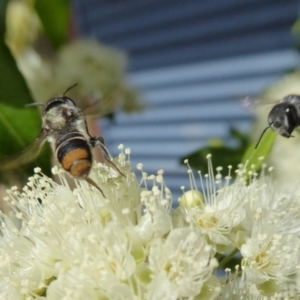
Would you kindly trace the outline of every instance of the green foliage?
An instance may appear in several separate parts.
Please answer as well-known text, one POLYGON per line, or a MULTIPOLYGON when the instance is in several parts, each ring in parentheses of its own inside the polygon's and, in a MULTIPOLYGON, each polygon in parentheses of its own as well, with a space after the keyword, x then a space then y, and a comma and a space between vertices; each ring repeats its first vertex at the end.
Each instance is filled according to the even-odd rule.
POLYGON ((2 155, 8 155, 12 153, 16 153, 24 149, 28 144, 34 140, 37 134, 41 127, 40 117, 38 115, 36 109, 23 108, 19 108, 9 105, 0 102, 0 129, 2 133, 0 136, 0 146, 1 144, 0 153, 2 155))
POLYGON ((70 0, 35 0, 35 8, 42 22, 45 33, 51 42, 52 46, 55 48, 57 48, 67 41, 68 34, 70 23, 71 9, 70 0))
MULTIPOLYGON (((187 158, 191 167, 204 173, 208 172, 206 155, 211 154, 213 158, 214 165, 223 167, 225 171, 230 164, 235 168, 241 163, 246 166, 246 171, 252 170, 253 171, 259 171, 263 162, 270 154, 277 135, 272 129, 268 130, 264 135, 256 150, 255 148, 257 141, 249 146, 249 136, 240 132, 235 129, 231 129, 230 136, 238 142, 238 146, 234 148, 228 147, 222 140, 214 139, 211 140, 208 146, 195 151, 179 159, 182 165, 184 161, 187 158), (259 159, 264 156, 264 160, 259 159)), ((231 176, 235 177, 235 173, 233 171, 231 176)))
POLYGON ((273 147, 277 134, 272 130, 268 130, 264 135, 257 148, 256 150, 255 148, 256 142, 249 146, 243 157, 241 161, 244 166, 246 163, 246 168, 249 172, 250 168, 253 171, 258 171, 261 167, 263 160, 262 160, 258 158, 264 157, 264 161, 269 156, 273 147))
POLYGON ((185 159, 187 158, 191 167, 197 170, 201 170, 202 173, 208 173, 207 165, 207 161, 206 157, 208 154, 212 154, 214 165, 217 166, 222 166, 225 170, 230 165, 236 167, 240 163, 249 143, 249 139, 248 135, 244 134, 239 131, 235 129, 231 129, 230 133, 231 137, 237 141, 239 145, 234 148, 229 147, 221 140, 217 140, 215 139, 210 141, 210 145, 204 148, 200 149, 185 156, 180 159, 182 164, 185 159))
MULTIPOLYGON (((20 72, 14 59, 4 40, 4 34, 0 43, 0 62, 1 66, 0 79, 0 150, 1 157, 0 161, 18 153, 25 149, 34 139, 41 129, 41 119, 40 115, 36 109, 29 109, 24 107, 26 104, 34 102, 24 79, 20 72)), ((46 149, 40 157, 32 164, 26 168, 22 168, 27 176, 32 173, 33 166, 41 166, 46 173, 50 171, 50 154, 46 149)), ((6 8, 3 1, 0 5, 0 28, 1 32, 5 32, 5 14, 2 9, 6 8)), ((14 174, 19 176, 22 173, 20 168, 16 168, 15 173, 5 174, 1 174, 1 180, 8 176, 12 177, 14 174)))
POLYGON ((1 64, 0 81, 0 103, 6 103, 13 106, 20 107, 24 107, 25 104, 33 102, 31 95, 24 79, 17 67, 17 65, 10 51, 4 41, 5 40, 0 40, 0 60, 1 64))
POLYGON ((1 0, 0 3, 0 34, 3 38, 4 37, 6 25, 5 26, 6 22, 6 18, 5 20, 7 6, 8 4, 8 0, 1 0))

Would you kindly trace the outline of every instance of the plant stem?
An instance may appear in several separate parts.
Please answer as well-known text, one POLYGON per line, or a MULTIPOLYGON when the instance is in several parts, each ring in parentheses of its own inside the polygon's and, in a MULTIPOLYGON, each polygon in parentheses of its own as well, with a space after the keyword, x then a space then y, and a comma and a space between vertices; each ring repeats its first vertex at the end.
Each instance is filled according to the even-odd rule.
POLYGON ((223 255, 220 253, 216 253, 215 257, 219 262, 219 258, 220 260, 223 255))
POLYGON ((239 251, 238 248, 234 248, 236 249, 233 249, 231 253, 228 254, 228 256, 224 257, 224 259, 220 261, 218 268, 219 269, 220 269, 235 256, 235 254, 239 251))

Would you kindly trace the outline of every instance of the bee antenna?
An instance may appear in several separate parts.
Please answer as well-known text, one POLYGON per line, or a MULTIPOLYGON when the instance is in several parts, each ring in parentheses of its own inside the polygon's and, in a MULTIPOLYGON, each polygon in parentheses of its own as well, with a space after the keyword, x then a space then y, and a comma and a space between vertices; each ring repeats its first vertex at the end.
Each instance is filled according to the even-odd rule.
POLYGON ((30 104, 26 104, 25 107, 39 106, 45 106, 45 104, 39 103, 28 103, 30 104))
POLYGON ((271 127, 273 123, 270 124, 270 125, 265 128, 262 132, 256 145, 254 149, 258 149, 257 148, 263 136, 267 130, 271 127))
POLYGON ((78 83, 75 83, 69 87, 63 92, 62 96, 65 96, 66 93, 74 87, 78 85, 78 83))

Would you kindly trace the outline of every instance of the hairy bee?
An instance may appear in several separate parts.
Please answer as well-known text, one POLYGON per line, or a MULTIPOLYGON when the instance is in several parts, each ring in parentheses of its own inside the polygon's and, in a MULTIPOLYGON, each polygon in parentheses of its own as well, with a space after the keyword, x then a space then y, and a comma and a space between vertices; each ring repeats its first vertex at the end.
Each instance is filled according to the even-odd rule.
POLYGON ((65 90, 62 96, 56 97, 48 101, 45 105, 40 103, 33 103, 26 106, 43 106, 42 117, 42 128, 40 133, 33 144, 31 145, 15 159, 8 160, 0 165, 0 169, 11 169, 14 165, 27 163, 38 155, 45 141, 49 142, 56 158, 64 170, 68 172, 73 177, 77 179, 83 179, 95 187, 105 196, 103 192, 100 188, 89 176, 93 161, 92 148, 99 146, 106 161, 123 176, 125 176, 113 162, 111 157, 104 143, 104 139, 98 136, 92 137, 89 133, 85 116, 82 110, 76 106, 75 102, 65 95, 70 89, 78 84, 74 84, 65 90))
POLYGON ((288 95, 282 99, 279 103, 274 106, 269 113, 268 118, 268 126, 263 130, 255 147, 256 150, 265 132, 270 128, 279 134, 287 138, 292 137, 292 133, 296 127, 300 125, 300 95, 288 95))

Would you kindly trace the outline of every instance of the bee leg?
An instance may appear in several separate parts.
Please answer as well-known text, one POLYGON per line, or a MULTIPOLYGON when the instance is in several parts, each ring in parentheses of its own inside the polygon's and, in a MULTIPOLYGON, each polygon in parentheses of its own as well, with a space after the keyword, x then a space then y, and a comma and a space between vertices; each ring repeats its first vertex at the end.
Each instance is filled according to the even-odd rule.
POLYGON ((101 137, 95 136, 97 137, 91 137, 90 141, 91 145, 93 148, 97 146, 99 146, 106 161, 109 165, 121 175, 124 177, 126 177, 122 171, 118 168, 112 160, 112 158, 108 150, 105 146, 105 143, 103 138, 101 137))
POLYGON ((88 183, 96 188, 100 191, 104 198, 106 198, 106 197, 103 192, 102 190, 91 178, 87 177, 85 179, 88 183))

